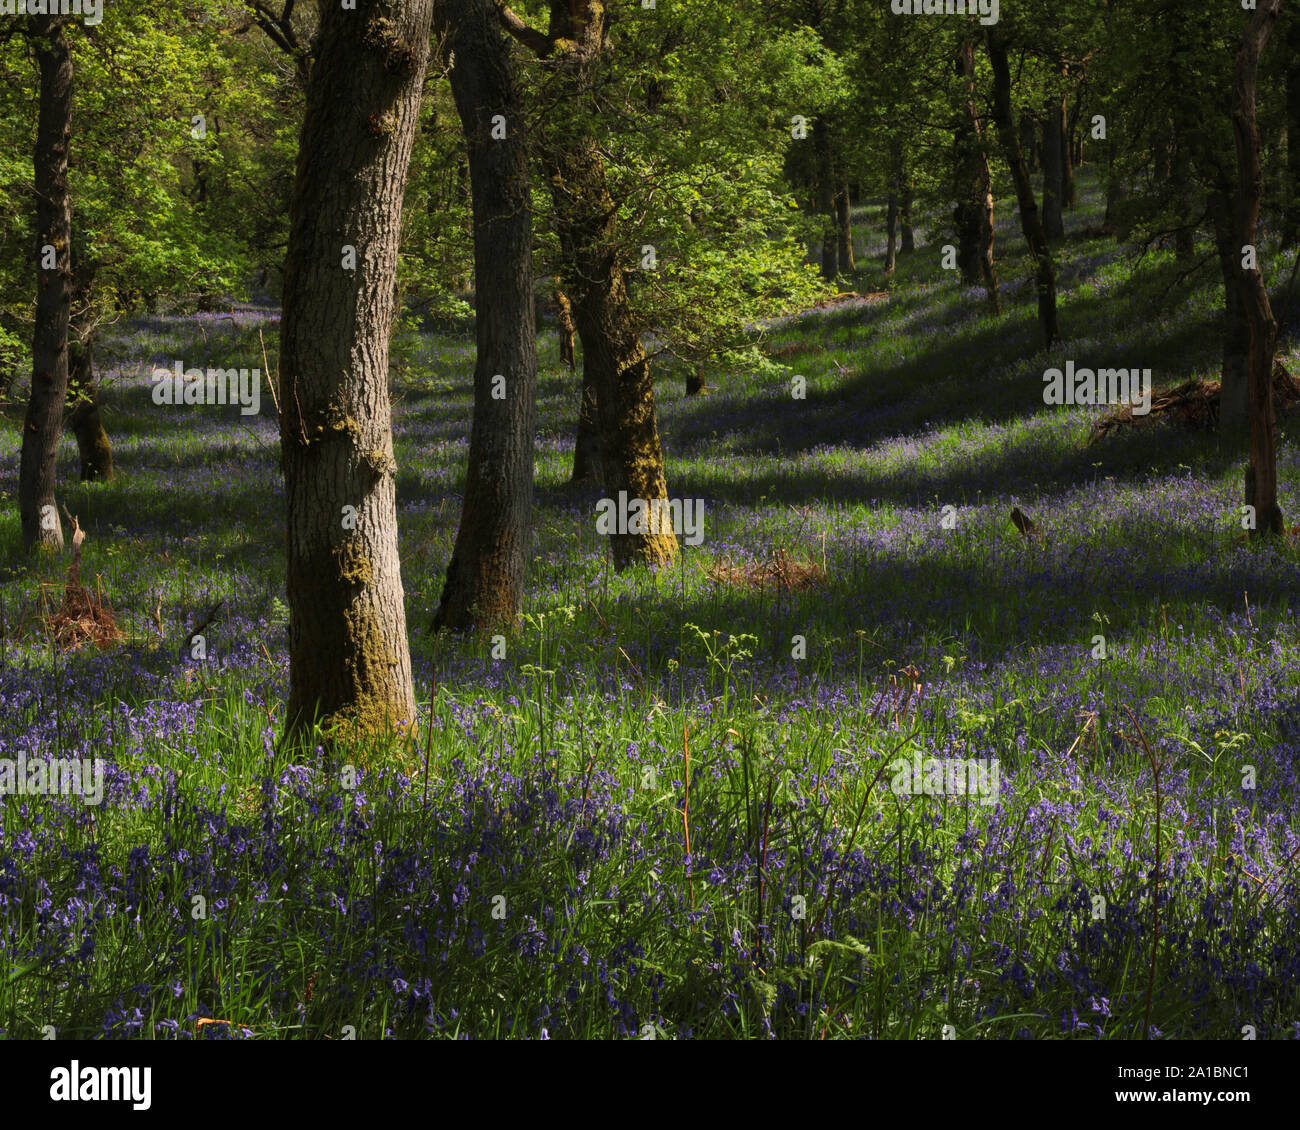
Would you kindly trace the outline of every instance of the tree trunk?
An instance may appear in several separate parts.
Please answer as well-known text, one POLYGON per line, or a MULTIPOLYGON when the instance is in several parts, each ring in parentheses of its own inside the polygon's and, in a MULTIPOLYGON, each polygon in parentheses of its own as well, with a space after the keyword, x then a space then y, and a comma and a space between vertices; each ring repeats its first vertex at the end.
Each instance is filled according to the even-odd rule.
POLYGON ((850 274, 855 268, 852 235, 851 202, 847 185, 843 185, 835 197, 838 266, 841 273, 850 274))
POLYGON ((986 27, 986 44, 994 77, 994 114, 1001 143, 1015 183, 1022 228, 1034 262, 1039 321, 1044 337, 1044 348, 1048 350, 1059 337, 1054 266, 1049 246, 1041 224, 1028 171, 1020 147, 1011 112, 1011 81, 1005 47, 995 25, 986 27))
POLYGON ((282 465, 285 477, 290 680, 286 735, 318 718, 325 726, 353 722, 358 733, 379 733, 414 721, 415 707, 398 547, 390 402, 387 375, 402 201, 429 49, 433 0, 396 0, 385 6, 363 0, 355 12, 323 0, 301 131, 284 274, 280 380, 282 465), (356 269, 341 268, 344 245, 357 248, 356 269))
POLYGON ((1029 173, 1036 174, 1040 168, 1040 154, 1039 133, 1036 120, 1029 111, 1023 111, 1018 120, 1019 140, 1029 173))
POLYGON ((1288 249, 1300 242, 1300 14, 1294 5, 1287 12, 1286 115, 1287 147, 1286 206, 1283 233, 1283 247, 1288 249))
POLYGON ((1250 345, 1250 329, 1243 310, 1238 282, 1241 271, 1241 245, 1237 238, 1233 204, 1234 188, 1228 171, 1223 169, 1223 179, 1210 197, 1210 210, 1214 221, 1216 245, 1224 291, 1224 322, 1218 434, 1222 443, 1234 451, 1244 447, 1248 437, 1248 392, 1250 345))
POLYGON ((976 103, 974 45, 972 40, 959 45, 956 57, 956 73, 964 79, 966 98, 957 115, 955 130, 955 193, 957 204, 954 214, 958 240, 958 265, 964 282, 971 286, 983 281, 993 313, 1001 313, 1000 293, 993 253, 994 236, 992 180, 976 103))
POLYGON ((884 270, 887 275, 894 273, 896 265, 896 255, 898 208, 898 195, 892 184, 887 200, 886 223, 887 242, 885 255, 884 270))
MULTIPOLYGON (((601 4, 552 0, 549 52, 559 57, 552 68, 574 128, 552 130, 542 143, 542 156, 553 199, 565 281, 584 355, 584 380, 595 386, 600 430, 600 456, 606 492, 616 500, 625 492, 628 501, 667 500, 667 486, 657 425, 652 374, 630 307, 618 240, 617 208, 610 194, 604 163, 593 136, 582 124, 582 113, 605 42, 605 8, 601 4)), ((666 506, 655 507, 647 531, 610 533, 611 554, 615 568, 621 571, 635 564, 663 566, 675 559, 679 545, 666 506)))
POLYGON ((1077 188, 1075 180, 1075 129, 1078 113, 1078 101, 1077 97, 1067 113, 1063 101, 1062 135, 1062 174, 1063 204, 1066 209, 1073 210, 1077 205, 1077 188))
POLYGON ((36 199, 37 285, 33 342, 33 378, 21 442, 19 499, 24 548, 63 549, 63 537, 55 497, 55 472, 69 377, 68 338, 71 289, 71 211, 67 180, 73 104, 73 68, 65 21, 57 17, 30 16, 40 31, 33 33, 39 70, 39 106, 34 162, 34 187, 36 199))
POLYGON ((534 478, 536 363, 531 245, 532 225, 525 118, 507 40, 498 27, 493 0, 446 0, 442 13, 451 34, 448 47, 455 60, 449 75, 468 150, 473 207, 477 360, 467 482, 459 528, 434 626, 465 632, 513 625, 521 609, 526 565, 531 551, 531 514, 534 478), (493 118, 505 121, 505 137, 493 140, 493 118))
POLYGON ((598 486, 603 485, 603 472, 600 448, 600 424, 598 404, 598 393, 594 378, 587 365, 584 353, 581 390, 573 469, 571 481, 576 483, 586 481, 598 486))
POLYGON ((1063 95, 1051 95, 1047 100, 1043 133, 1043 190, 1042 223, 1045 236, 1050 241, 1057 241, 1064 238, 1062 206, 1064 195, 1065 104, 1063 95))
POLYGON ((823 118, 819 118, 814 125, 813 136, 816 165, 818 204, 819 210, 823 217, 823 229, 821 271, 822 277, 828 281, 836 278, 839 273, 837 226, 835 200, 834 173, 832 161, 829 127, 823 118))
MULTIPOLYGON (((1284 531, 1284 519, 1277 500, 1276 426, 1271 375, 1278 328, 1259 266, 1245 268, 1238 262, 1236 282, 1249 335, 1248 387, 1250 456, 1247 478, 1247 504, 1255 507, 1255 536, 1280 536, 1284 531)), ((1238 247, 1257 246, 1258 221, 1263 185, 1256 107, 1256 84, 1260 57, 1278 14, 1282 0, 1261 0, 1242 33, 1235 66, 1231 115, 1237 160, 1237 179, 1234 217, 1238 247)))
POLYGON ((69 364, 70 370, 68 396, 69 405, 68 424, 75 436, 79 452, 81 481, 110 481, 114 474, 112 448, 102 422, 98 400, 98 384, 95 377, 93 355, 93 336, 89 336, 82 342, 80 334, 74 334, 69 343, 69 364))
POLYGON ((915 252, 915 237, 912 219, 914 188, 912 176, 909 172, 905 177, 901 190, 900 209, 900 253, 905 254, 911 254, 915 252))
POLYGON ((553 278, 553 293, 557 311, 557 323, 561 361, 568 366, 571 372, 576 371, 575 340, 576 329, 573 321, 571 303, 563 290, 560 278, 553 278))

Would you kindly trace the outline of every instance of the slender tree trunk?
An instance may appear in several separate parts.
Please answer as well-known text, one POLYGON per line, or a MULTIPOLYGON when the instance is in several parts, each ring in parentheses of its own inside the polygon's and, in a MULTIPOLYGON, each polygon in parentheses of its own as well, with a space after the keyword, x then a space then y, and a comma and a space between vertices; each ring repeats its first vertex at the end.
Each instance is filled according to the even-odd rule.
POLYGON ((884 270, 887 275, 894 273, 896 265, 897 237, 899 206, 903 176, 903 145, 901 137, 895 135, 889 140, 887 177, 888 189, 886 219, 886 230, 887 240, 884 270))
POLYGON ((80 463, 80 480, 85 481, 110 481, 114 475, 112 448, 103 424, 99 406, 98 385, 94 370, 93 350, 94 340, 93 335, 87 335, 83 341, 81 333, 74 333, 69 343, 70 371, 68 396, 69 400, 68 425, 75 435, 78 447, 80 463))
POLYGON ((1054 266, 1049 245, 1041 224, 1029 174, 1019 144, 1011 112, 1011 79, 1005 47, 995 24, 986 28, 986 43, 994 78, 994 115, 1001 143, 1015 183, 1022 227, 1034 262, 1039 321, 1044 337, 1044 348, 1048 350, 1059 337, 1054 266))
POLYGON ((34 186, 36 199, 37 273, 32 385, 22 434, 19 483, 19 506, 24 547, 62 550, 63 538, 55 496, 55 472, 69 377, 68 338, 71 290, 71 210, 67 180, 73 104, 73 66, 64 18, 29 16, 39 30, 33 33, 39 70, 39 106, 34 162, 34 186))
MULTIPOLYGON (((599 484, 602 479, 599 445, 599 420, 597 402, 597 390, 584 359, 580 388, 580 396, 571 483, 588 482, 599 484)), ((561 280, 557 277, 554 282, 559 324, 562 360, 568 364, 571 370, 576 370, 575 344, 576 328, 572 315, 572 304, 562 289, 561 280)))
POLYGON ((1078 95, 1070 106, 1068 112, 1064 114, 1062 121, 1063 142, 1062 149, 1062 176, 1063 202, 1066 209, 1073 210, 1077 205, 1077 189, 1075 181, 1075 130, 1078 113, 1078 95))
MULTIPOLYGON (((565 281, 584 355, 584 380, 595 386, 600 428, 600 457, 606 491, 617 501, 625 491, 628 502, 667 500, 667 487, 656 416, 652 374, 630 306, 618 237, 617 208, 610 194, 605 167, 594 136, 582 126, 582 114, 605 44, 605 6, 576 0, 552 0, 549 46, 559 97, 573 118, 547 132, 540 148, 553 199, 565 281)), ((662 567, 676 557, 678 544, 666 506, 655 508, 648 530, 610 534, 613 566, 620 571, 637 563, 662 567)))
POLYGON ((837 255, 839 268, 842 273, 851 274, 855 268, 852 234, 851 203, 847 183, 841 187, 835 198, 837 238, 837 255))
POLYGON ((911 254, 915 252, 915 237, 913 225, 913 207, 914 185, 910 170, 905 176, 901 189, 900 208, 900 253, 905 254, 911 254))
POLYGON ((898 205, 898 197, 896 189, 891 185, 887 200, 886 223, 887 242, 885 255, 884 270, 887 275, 894 273, 896 266, 898 205))
POLYGON ((1293 5, 1287 11, 1286 115, 1287 149, 1286 204, 1283 234, 1283 246, 1290 249, 1300 242, 1300 11, 1293 5))
POLYGON ((1019 141, 1029 174, 1036 174, 1039 170, 1040 165, 1039 158, 1040 151, 1039 140, 1039 133, 1034 116, 1028 111, 1023 111, 1018 118, 1019 141))
POLYGON ((821 271, 823 279, 832 280, 839 274, 838 247, 834 183, 829 126, 820 117, 814 125, 813 137, 817 167, 819 209, 823 217, 823 230, 821 271))
POLYGON ((1226 168, 1222 174, 1223 178, 1210 198, 1210 209, 1215 227, 1216 246, 1224 289, 1224 320, 1221 383, 1218 429, 1220 440, 1232 450, 1243 448, 1248 440, 1248 389, 1250 348, 1250 329, 1243 309, 1239 284, 1242 254, 1237 235, 1233 201, 1235 189, 1226 168))
POLYGON ((954 214, 958 239, 958 264, 964 282, 971 286, 983 280, 993 313, 1001 313, 1000 292, 993 252, 994 241, 992 180, 976 103, 974 41, 966 41, 959 46, 956 57, 956 73, 964 79, 966 97, 956 119, 955 136, 955 194, 958 202, 954 214))
MULTIPOLYGON (((1256 536, 1278 536, 1284 532, 1284 519, 1277 500, 1276 421, 1273 401, 1272 374, 1277 327, 1259 266, 1245 267, 1238 263, 1236 282, 1249 334, 1248 390, 1250 445, 1250 460, 1246 479, 1247 503, 1255 508, 1256 536)), ((1237 160, 1235 213, 1236 241, 1240 247, 1256 247, 1263 185, 1256 107, 1256 88, 1259 60, 1277 17, 1282 0, 1261 0, 1242 33, 1235 66, 1231 115, 1237 160)))
POLYGON ((280 370, 281 452, 285 480, 290 679, 286 734, 317 718, 327 726, 351 722, 357 733, 380 733, 415 720, 415 707, 398 547, 390 402, 387 375, 402 201, 428 56, 433 0, 359 0, 355 11, 322 0, 300 140, 285 267, 280 370), (356 248, 354 269, 343 268, 344 246, 356 248))
POLYGON ((1062 207, 1064 191, 1064 153, 1065 145, 1064 128, 1065 110, 1063 95, 1053 95, 1048 97, 1045 109, 1045 123, 1043 133, 1043 190, 1042 223, 1046 238, 1050 241, 1057 241, 1064 238, 1062 207))
POLYGON ((434 627, 459 631, 482 630, 512 625, 521 610, 526 565, 530 554, 535 434, 536 362, 531 248, 532 224, 525 118, 507 40, 499 28, 493 0, 445 0, 443 11, 450 32, 451 84, 468 149, 473 206, 477 359, 467 482, 459 529, 434 627), (493 122, 504 123, 505 137, 493 139, 493 122))
POLYGON ((553 279, 553 293, 557 311, 557 326, 561 361, 568 366, 571 372, 576 371, 575 341, 576 329, 573 321, 571 304, 562 287, 559 277, 553 279))

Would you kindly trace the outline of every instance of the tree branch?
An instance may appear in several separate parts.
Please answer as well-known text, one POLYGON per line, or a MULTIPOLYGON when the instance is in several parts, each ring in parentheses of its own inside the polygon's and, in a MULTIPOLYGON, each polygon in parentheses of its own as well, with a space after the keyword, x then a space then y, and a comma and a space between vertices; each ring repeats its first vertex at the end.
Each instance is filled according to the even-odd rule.
POLYGON ((554 45, 550 36, 535 29, 529 25, 509 7, 505 0, 496 0, 498 17, 505 31, 513 38, 540 56, 548 55, 554 45))

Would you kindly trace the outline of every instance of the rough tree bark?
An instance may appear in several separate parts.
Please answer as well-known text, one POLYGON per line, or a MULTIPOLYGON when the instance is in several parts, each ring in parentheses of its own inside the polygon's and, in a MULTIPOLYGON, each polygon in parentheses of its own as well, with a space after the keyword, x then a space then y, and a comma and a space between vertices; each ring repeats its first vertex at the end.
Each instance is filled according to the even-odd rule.
POLYGON ((957 235, 958 265, 963 281, 971 286, 983 282, 993 313, 1001 313, 1000 291, 994 258, 993 196, 991 175, 976 103, 974 43, 967 40, 958 47, 955 63, 956 72, 963 80, 966 97, 958 112, 954 129, 955 221, 957 235))
MULTIPOLYGON (((1238 263, 1236 283, 1249 336, 1248 389, 1250 442, 1245 501, 1255 509, 1255 536, 1280 536, 1284 531, 1283 516, 1277 501, 1276 426, 1271 377, 1278 328, 1259 266, 1246 267, 1238 263)), ((1256 108, 1256 87, 1260 56, 1277 18, 1282 0, 1261 0, 1242 33, 1235 64, 1231 115, 1237 162, 1237 180, 1234 216, 1238 248, 1256 247, 1263 178, 1256 108)))
POLYGON ((532 221, 525 122, 508 41, 499 28, 493 0, 445 0, 439 23, 445 18, 451 59, 450 79, 468 150, 473 208, 477 361, 467 481, 459 528, 434 626, 463 632, 512 625, 521 609, 526 564, 530 553, 535 437, 536 361, 531 243, 532 221), (494 122, 504 130, 504 137, 493 138, 494 122))
POLYGON ((38 547, 62 551, 63 537, 55 496, 55 471, 69 377, 68 339, 71 293, 71 211, 67 179, 73 104, 73 66, 64 18, 31 16, 39 73, 39 105, 34 161, 37 273, 32 386, 22 433, 19 482, 19 505, 23 544, 28 551, 38 547))
POLYGON ((286 736, 319 718, 327 727, 349 722, 357 733, 381 733, 415 720, 415 707, 398 548, 388 362, 402 202, 428 56, 433 0, 359 0, 355 10, 320 0, 319 26, 301 130, 285 266, 280 367, 281 455, 285 480, 290 683, 286 736), (345 269, 344 246, 355 248, 355 268, 345 269))
MULTIPOLYGON (((625 491, 629 500, 667 500, 667 486, 657 425, 652 374, 629 302, 615 204, 610 194, 604 162, 592 131, 584 126, 583 113, 609 45, 606 36, 608 15, 605 5, 594 0, 551 0, 549 32, 535 30, 503 3, 498 5, 498 15, 509 34, 550 62, 550 76, 559 102, 573 108, 563 121, 541 120, 538 146, 553 201, 564 283, 583 349, 584 372, 596 389, 600 434, 600 458, 605 490, 616 499, 625 491)), ((666 506, 656 507, 649 531, 610 534, 611 558, 618 571, 639 564, 662 567, 677 557, 678 543, 666 506)))
POLYGON ((1044 339, 1044 348, 1048 350, 1059 337, 1054 266, 1049 246, 1041 224, 1030 178, 1021 150, 1011 111, 1011 80, 1005 45, 996 26, 988 26, 986 30, 986 45, 994 77, 994 115, 1001 143, 1015 183, 1022 228, 1034 262, 1039 320, 1044 339))

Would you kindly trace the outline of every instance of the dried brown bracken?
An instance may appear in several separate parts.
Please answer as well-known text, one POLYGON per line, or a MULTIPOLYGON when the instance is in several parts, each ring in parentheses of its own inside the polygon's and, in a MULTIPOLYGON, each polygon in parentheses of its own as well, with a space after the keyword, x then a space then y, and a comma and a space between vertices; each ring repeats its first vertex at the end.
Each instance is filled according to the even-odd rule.
POLYGON ((762 589, 770 586, 788 591, 798 591, 815 587, 825 580, 826 574, 823 567, 814 562, 796 560, 789 557, 782 548, 766 560, 737 565, 726 559, 712 563, 705 570, 706 575, 713 581, 734 586, 762 589))
MULTIPOLYGON (((1184 426, 1212 428, 1218 420, 1222 381, 1194 380, 1152 397, 1150 413, 1135 418, 1131 405, 1121 405, 1111 410, 1091 425, 1090 444, 1117 429, 1146 420, 1153 420, 1167 417, 1184 426)), ((1275 361, 1272 377, 1275 409, 1280 415, 1300 403, 1300 381, 1291 375, 1280 361, 1275 361)))
POLYGON ((61 650, 67 652, 74 651, 87 642, 103 649, 112 647, 121 641, 122 635, 115 622, 114 614, 97 585, 94 594, 79 583, 81 548, 85 535, 76 518, 69 516, 72 526, 73 560, 68 570, 62 602, 58 610, 47 619, 48 630, 61 650))

